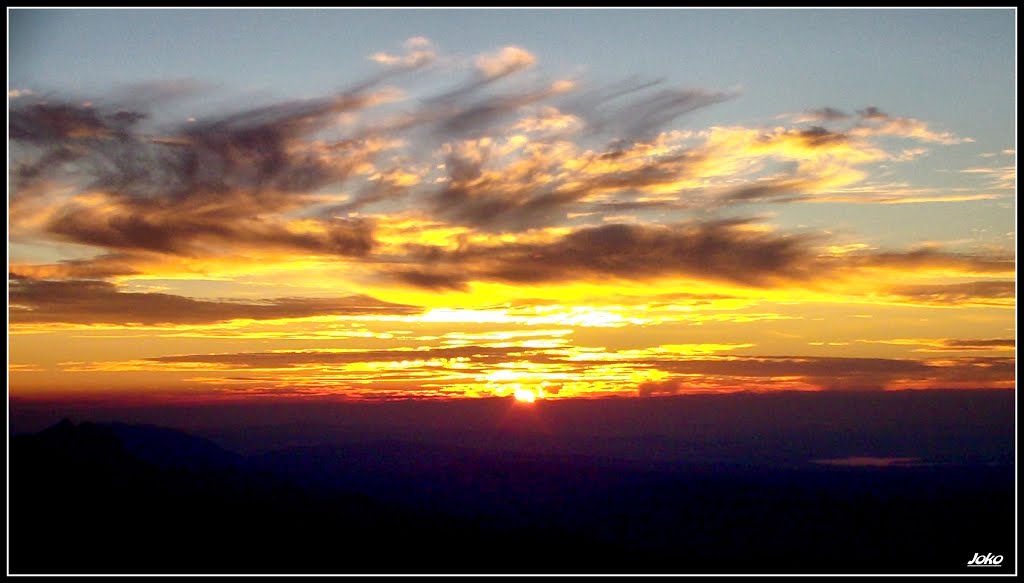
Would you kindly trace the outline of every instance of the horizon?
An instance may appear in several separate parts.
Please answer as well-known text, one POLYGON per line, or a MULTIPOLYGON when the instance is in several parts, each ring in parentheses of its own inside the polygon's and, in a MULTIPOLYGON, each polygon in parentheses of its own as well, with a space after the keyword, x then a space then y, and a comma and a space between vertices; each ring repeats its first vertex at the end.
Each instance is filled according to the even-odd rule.
POLYGON ((311 446, 386 441, 458 445, 483 451, 523 450, 652 461, 667 453, 672 460, 715 465, 737 463, 772 466, 811 462, 815 459, 911 457, 960 464, 979 457, 1012 465, 1015 391, 996 389, 967 391, 947 389, 935 390, 826 392, 739 392, 727 394, 677 394, 639 399, 628 397, 581 398, 522 403, 510 396, 474 399, 314 400, 248 400, 165 404, 14 400, 10 403, 9 436, 38 432, 66 419, 73 422, 118 423, 169 428, 204 437, 229 450, 244 453, 272 451, 298 444, 311 446), (714 445, 723 439, 734 444, 724 449, 714 445))

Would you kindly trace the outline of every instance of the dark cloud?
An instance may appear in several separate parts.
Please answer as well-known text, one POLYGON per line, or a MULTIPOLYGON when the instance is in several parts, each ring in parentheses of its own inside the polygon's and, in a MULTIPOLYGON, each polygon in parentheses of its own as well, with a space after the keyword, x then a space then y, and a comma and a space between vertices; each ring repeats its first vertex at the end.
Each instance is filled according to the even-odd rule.
POLYGON ((216 255, 218 250, 233 246, 265 248, 347 256, 364 256, 374 245, 372 222, 364 219, 334 219, 318 221, 318 230, 304 232, 291 229, 286 223, 256 216, 246 216, 245 209, 251 208, 236 198, 236 202, 229 206, 206 207, 189 204, 169 204, 164 201, 121 198, 99 207, 69 203, 55 213, 48 226, 50 232, 67 241, 120 251, 147 251, 186 256, 205 254, 216 255))
POLYGON ((734 95, 729 93, 700 90, 687 90, 667 89, 658 92, 651 96, 639 99, 629 104, 622 110, 625 132, 622 136, 638 140, 650 139, 654 133, 663 129, 665 125, 682 115, 707 106, 730 100, 734 95))
POLYGON ((120 109, 111 106, 62 102, 39 102, 22 105, 11 109, 9 137, 17 144, 26 143, 42 149, 42 154, 23 171, 21 161, 13 166, 28 178, 39 178, 44 169, 54 173, 64 169, 55 163, 43 169, 38 162, 61 154, 59 159, 76 161, 78 173, 90 181, 90 189, 133 196, 178 199, 202 196, 212 198, 238 190, 281 191, 303 192, 338 178, 345 165, 327 164, 307 152, 296 154, 291 147, 301 138, 316 133, 329 125, 331 116, 365 107, 372 102, 372 95, 355 93, 304 101, 286 102, 232 114, 220 118, 184 123, 158 135, 139 126, 149 116, 148 112, 120 109))
POLYGON ((56 209, 44 229, 66 240, 121 251, 137 249, 187 255, 197 252, 197 243, 266 245, 328 254, 363 255, 372 247, 372 225, 366 222, 322 221, 315 233, 296 233, 279 214, 311 204, 313 189, 345 179, 354 166, 370 160, 375 152, 363 142, 344 141, 322 146, 310 142, 309 137, 330 126, 333 115, 369 106, 374 97, 365 93, 346 93, 321 99, 290 102, 245 111, 210 120, 185 123, 158 136, 139 127, 147 113, 93 105, 41 102, 14 107, 10 112, 10 136, 16 146, 22 146, 11 165, 18 195, 12 197, 12 214, 33 203, 34 183, 68 173, 104 200, 64 202, 56 209))
MULTIPOLYGON (((590 195, 613 191, 627 198, 643 188, 673 183, 686 176, 689 166, 703 160, 702 154, 688 151, 683 153, 659 157, 627 169, 604 172, 593 175, 575 177, 571 185, 563 182, 538 179, 550 169, 541 165, 527 176, 511 177, 502 172, 487 172, 487 159, 471 159, 456 153, 449 155, 445 164, 449 180, 434 198, 434 213, 448 220, 490 231, 521 230, 563 223, 576 203, 590 195)), ((651 207, 646 203, 599 203, 599 207, 607 211, 610 205, 620 204, 626 207, 651 207)), ((598 156, 613 157, 622 151, 613 149, 598 156)), ((546 160, 547 165, 557 165, 560 160, 546 160)))
POLYGON ((984 339, 976 340, 954 339, 947 339, 942 342, 944 347, 963 350, 987 350, 1005 348, 1015 348, 1015 339, 1010 338, 1004 339, 984 339))
POLYGON ((636 76, 605 85, 588 89, 567 100, 566 110, 585 115, 600 111, 606 106, 622 97, 634 94, 664 84, 664 79, 655 79, 643 80, 636 76))
POLYGON ((928 379, 933 387, 941 387, 945 384, 957 384, 976 387, 991 383, 1013 383, 1016 379, 1016 361, 1014 357, 963 357, 952 360, 952 364, 947 360, 938 361, 931 368, 931 374, 928 379))
MULTIPOLYGON (((865 268, 907 269, 947 269, 971 272, 999 273, 1015 269, 1013 259, 923 250, 904 252, 874 252, 836 256, 819 254, 816 237, 804 234, 778 233, 752 228, 752 220, 734 219, 665 225, 617 224, 580 228, 556 240, 543 243, 462 244, 454 250, 428 246, 406 246, 407 260, 419 265, 413 269, 406 264, 381 270, 386 276, 412 285, 432 289, 463 289, 472 281, 499 281, 517 284, 539 284, 581 280, 596 281, 611 279, 642 281, 665 277, 686 277, 758 287, 772 287, 800 282, 812 286, 833 277, 858 274, 865 268)), ((979 282, 944 286, 910 286, 889 291, 915 301, 949 304, 970 301, 996 302, 1014 297, 1014 282, 979 282)))
POLYGON ((672 372, 687 373, 717 374, 758 377, 806 376, 823 377, 833 373, 836 377, 847 376, 852 373, 865 374, 902 374, 920 372, 929 369, 922 361, 912 360, 871 358, 823 357, 793 356, 762 356, 738 357, 730 356, 711 359, 669 359, 649 361, 658 368, 672 372))
POLYGON ((31 279, 15 275, 9 283, 9 317, 12 324, 46 323, 162 325, 167 324, 206 324, 239 319, 258 319, 298 318, 325 315, 412 314, 422 312, 417 307, 385 302, 363 295, 346 295, 333 298, 307 298, 285 297, 256 301, 201 300, 170 294, 120 292, 113 283, 93 280, 75 280, 59 281, 31 279))
POLYGON ((126 275, 133 275, 141 273, 136 266, 145 262, 146 256, 139 254, 109 253, 90 258, 67 260, 54 264, 26 265, 11 266, 12 277, 15 273, 23 276, 36 279, 103 279, 126 275))
POLYGON ((592 133, 606 133, 628 142, 646 141, 672 121, 681 116, 705 107, 726 101, 735 97, 736 93, 693 89, 666 88, 651 92, 647 90, 660 86, 664 82, 659 79, 645 81, 634 77, 623 81, 589 90, 576 97, 566 101, 565 110, 586 121, 587 128, 592 133))
POLYGON ((468 104, 460 104, 452 97, 448 97, 447 113, 438 125, 438 129, 445 137, 459 139, 483 135, 497 122, 505 119, 522 107, 548 98, 557 93, 548 87, 544 87, 514 94, 493 96, 468 104))
POLYGON ((849 139, 846 135, 840 132, 835 132, 819 126, 813 126, 807 129, 798 131, 797 135, 805 145, 812 148, 816 147, 829 146, 845 142, 849 139))
MULTIPOLYGON (((491 231, 511 230, 516 231, 562 223, 575 204, 590 195, 608 191, 621 192, 627 196, 640 189, 673 183, 688 175, 688 165, 703 160, 702 155, 692 150, 676 154, 659 156, 622 170, 574 176, 571 184, 550 178, 559 172, 560 154, 553 158, 540 154, 534 159, 530 170, 521 175, 506 168, 494 168, 486 151, 476 151, 467 156, 455 150, 446 157, 445 164, 448 180, 432 197, 434 214, 447 220, 491 231)), ((642 92, 657 83, 644 84, 636 82, 594 91, 588 96, 570 101, 566 111, 584 120, 587 133, 613 135, 612 145, 605 151, 591 154, 592 158, 604 160, 621 156, 630 146, 650 140, 673 120, 687 113, 731 98, 732 94, 695 89, 689 90, 663 89, 651 95, 642 92), (626 95, 634 98, 609 109, 606 104, 626 95)), ((436 123, 440 135, 446 138, 479 137, 495 124, 525 106, 561 94, 555 85, 500 95, 491 95, 466 104, 464 98, 476 84, 428 102, 434 113, 425 117, 436 123)), ((551 146, 549 142, 539 138, 532 147, 551 146)), ((490 84, 494 79, 483 79, 478 84, 490 84)))
MULTIPOLYGON (((887 251, 853 254, 840 259, 847 267, 860 268, 877 268, 913 270, 942 269, 980 273, 1010 273, 1015 271, 1015 259, 1007 256, 987 256, 975 254, 964 254, 947 252, 936 249, 920 249, 911 251, 887 251)), ((934 286, 914 286, 926 288, 934 286)), ((970 286, 974 284, 957 284, 970 286)))
POLYGON ((58 103, 52 104, 43 102, 21 105, 10 110, 9 115, 9 138, 16 141, 40 145, 49 145, 66 140, 84 140, 91 138, 125 135, 135 123, 146 117, 144 113, 125 111, 103 111, 90 106, 67 103, 58 103))
MULTIPOLYGON (((752 385, 759 386, 776 378, 797 378, 826 390, 882 390, 895 381, 929 382, 934 388, 953 383, 976 382, 979 386, 992 382, 1005 382, 1015 380, 1015 359, 999 357, 978 357, 936 361, 900 359, 795 356, 752 356, 708 359, 671 359, 644 361, 649 366, 677 375, 699 375, 703 377, 718 377, 717 381, 733 379, 737 389, 751 388, 743 385, 744 379, 752 385)), ((693 380, 683 376, 676 376, 662 381, 641 383, 637 391, 643 396, 693 391, 693 380)))
POLYGON ((719 200, 726 203, 784 202, 790 202, 806 199, 810 197, 802 192, 814 185, 811 181, 802 179, 788 178, 762 181, 746 186, 731 189, 719 196, 719 200))
POLYGON ((857 112, 862 119, 871 120, 884 120, 889 118, 891 116, 874 106, 870 106, 857 112))
POLYGON ((974 281, 969 283, 903 286, 890 289, 888 293, 903 297, 912 301, 944 305, 953 305, 969 303, 1006 303, 1000 300, 1012 300, 1016 298, 1016 283, 1012 281, 974 281))
POLYGON ((463 280, 461 275, 453 273, 449 273, 427 272, 419 270, 400 270, 391 273, 391 276, 404 283, 417 287, 438 290, 443 290, 448 289, 458 291, 465 291, 468 289, 467 282, 463 280))
POLYGON ((435 268, 432 274, 447 274, 449 287, 474 279, 495 280, 526 284, 591 279, 615 278, 641 280, 664 276, 690 276, 753 285, 768 285, 778 279, 805 279, 814 275, 814 257, 809 251, 807 237, 766 233, 745 229, 745 221, 736 220, 659 226, 616 224, 580 229, 548 244, 514 243, 497 246, 467 246, 452 252, 433 251, 421 258, 422 262, 435 268))

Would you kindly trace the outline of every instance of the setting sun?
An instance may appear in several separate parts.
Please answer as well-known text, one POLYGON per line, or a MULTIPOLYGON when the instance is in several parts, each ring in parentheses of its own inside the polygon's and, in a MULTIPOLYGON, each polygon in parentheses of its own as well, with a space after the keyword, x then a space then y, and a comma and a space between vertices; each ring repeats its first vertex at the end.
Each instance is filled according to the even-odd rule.
POLYGON ((514 397, 517 402, 524 403, 533 403, 536 398, 536 393, 531 390, 527 389, 520 388, 515 390, 514 397))

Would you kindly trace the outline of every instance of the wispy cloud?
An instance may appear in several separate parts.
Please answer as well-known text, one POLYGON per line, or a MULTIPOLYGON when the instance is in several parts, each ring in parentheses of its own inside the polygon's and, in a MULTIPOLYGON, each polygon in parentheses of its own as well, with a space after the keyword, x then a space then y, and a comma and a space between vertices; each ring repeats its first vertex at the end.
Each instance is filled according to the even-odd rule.
POLYGON ((136 293, 119 291, 113 283, 94 280, 38 280, 16 277, 9 283, 10 323, 16 325, 48 323, 142 325, 214 323, 240 319, 264 320, 334 315, 413 314, 422 312, 419 308, 380 301, 366 296, 352 295, 330 298, 283 297, 257 301, 200 300, 166 293, 136 293))
POLYGON ((724 378, 740 389, 745 381, 750 386, 806 387, 827 390, 878 390, 895 388, 940 387, 961 388, 967 382, 969 388, 990 385, 1013 386, 1015 375, 1014 358, 990 357, 960 358, 937 360, 792 356, 766 356, 762 357, 724 357, 716 359, 668 361, 656 363, 659 369, 676 375, 660 381, 641 383, 637 390, 642 395, 688 392, 698 390, 703 385, 720 386, 724 378))
POLYGON ((1015 339, 1011 338, 981 339, 932 339, 896 338, 898 339, 874 340, 860 340, 860 342, 871 343, 921 347, 914 350, 916 352, 965 352, 988 351, 1015 351, 1015 339))
POLYGON ((438 57, 437 50, 432 41, 424 37, 411 37, 404 42, 402 47, 406 50, 405 54, 397 55, 381 52, 371 54, 370 59, 383 65, 399 67, 405 69, 415 69, 433 63, 438 57))
POLYGON ((892 287, 888 292, 897 297, 915 302, 939 305, 993 305, 1009 307, 1016 307, 1016 285, 1014 281, 990 281, 983 280, 964 283, 948 284, 933 284, 892 287))

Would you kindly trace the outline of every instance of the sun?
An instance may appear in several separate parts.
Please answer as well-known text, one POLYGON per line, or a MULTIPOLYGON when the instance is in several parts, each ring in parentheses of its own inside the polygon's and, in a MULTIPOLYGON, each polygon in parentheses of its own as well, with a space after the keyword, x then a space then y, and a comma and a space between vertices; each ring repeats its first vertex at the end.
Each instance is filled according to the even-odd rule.
POLYGON ((527 389, 519 388, 514 391, 514 397, 517 402, 524 403, 532 403, 536 400, 536 395, 534 391, 527 389))

